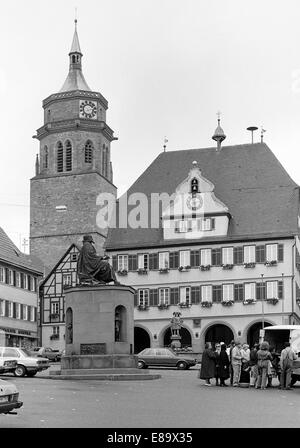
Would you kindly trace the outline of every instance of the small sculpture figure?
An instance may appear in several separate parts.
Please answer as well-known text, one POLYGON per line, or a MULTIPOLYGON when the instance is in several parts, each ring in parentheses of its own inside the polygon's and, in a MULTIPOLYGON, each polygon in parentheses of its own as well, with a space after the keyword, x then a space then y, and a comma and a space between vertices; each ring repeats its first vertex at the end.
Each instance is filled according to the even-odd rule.
POLYGON ((115 317, 115 341, 118 342, 120 341, 121 329, 121 320, 120 313, 117 311, 116 310, 115 317))
POLYGON ((180 330, 182 326, 183 320, 180 316, 181 316, 181 313, 179 312, 173 312, 173 316, 171 319, 171 328, 172 336, 180 336, 180 330))
POLYGON ((77 267, 77 273, 80 285, 105 284, 109 283, 113 281, 115 285, 121 285, 117 280, 115 272, 112 266, 107 261, 110 257, 106 256, 102 257, 97 255, 93 239, 91 235, 84 235, 83 240, 83 245, 78 258, 77 267))

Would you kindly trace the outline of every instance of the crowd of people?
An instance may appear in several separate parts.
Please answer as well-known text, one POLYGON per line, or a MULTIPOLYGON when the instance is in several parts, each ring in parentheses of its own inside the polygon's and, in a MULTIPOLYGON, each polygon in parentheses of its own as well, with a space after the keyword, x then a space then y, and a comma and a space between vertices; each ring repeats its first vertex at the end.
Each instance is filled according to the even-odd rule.
POLYGON ((205 380, 205 386, 212 386, 211 380, 215 378, 215 386, 227 387, 226 380, 230 380, 230 385, 234 387, 244 386, 247 387, 251 386, 255 388, 264 390, 269 387, 272 387, 272 379, 280 374, 280 389, 290 390, 293 361, 297 359, 297 355, 292 350, 289 342, 285 342, 285 347, 281 352, 279 357, 274 348, 270 348, 268 341, 263 341, 261 344, 255 343, 251 349, 248 344, 244 344, 232 341, 227 347, 224 342, 216 343, 213 350, 212 344, 207 341, 202 357, 201 367, 199 373, 199 378, 205 380))

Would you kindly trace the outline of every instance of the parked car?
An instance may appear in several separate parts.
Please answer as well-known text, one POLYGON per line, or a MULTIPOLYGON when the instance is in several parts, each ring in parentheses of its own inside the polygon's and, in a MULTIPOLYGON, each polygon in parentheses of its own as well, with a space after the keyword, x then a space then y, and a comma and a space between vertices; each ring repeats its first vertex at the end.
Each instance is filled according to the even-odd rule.
POLYGON ((0 374, 13 373, 14 373, 17 366, 17 361, 15 360, 7 360, 4 358, 0 358, 0 374))
POLYGON ((22 377, 26 375, 32 377, 38 372, 49 368, 49 360, 46 358, 42 358, 32 357, 30 353, 27 349, 15 347, 0 347, 0 360, 3 359, 7 361, 17 360, 17 367, 15 368, 14 375, 18 377, 22 377))
POLYGON ((47 358, 51 361, 55 361, 53 362, 60 361, 61 357, 61 351, 53 349, 54 348, 48 347, 36 347, 30 350, 30 351, 33 357, 34 356, 47 358))
POLYGON ((197 364, 198 360, 191 357, 189 357, 175 354, 171 349, 167 348, 147 348, 137 354, 138 360, 138 369, 147 368, 148 366, 163 367, 175 367, 182 370, 187 369, 197 364))
POLYGON ((15 409, 22 407, 23 403, 24 402, 19 401, 19 393, 17 387, 12 383, 5 380, 0 380, 0 413, 9 413, 13 411, 15 409))

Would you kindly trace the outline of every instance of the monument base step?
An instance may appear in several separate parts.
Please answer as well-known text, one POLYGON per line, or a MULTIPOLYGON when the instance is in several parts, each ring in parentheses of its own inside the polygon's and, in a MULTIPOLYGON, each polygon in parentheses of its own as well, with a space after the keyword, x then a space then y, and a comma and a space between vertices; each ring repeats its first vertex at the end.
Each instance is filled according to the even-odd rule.
MULTIPOLYGON (((110 368, 104 368, 100 369, 61 369, 60 374, 63 375, 75 375, 79 374, 82 375, 109 374, 138 374, 138 375, 142 373, 145 374, 150 374, 147 371, 141 372, 141 370, 136 368, 116 368, 118 369, 110 368)), ((50 374, 52 373, 50 370, 50 374)))
MULTIPOLYGON (((85 373, 85 371, 80 373, 74 373, 64 374, 61 372, 57 372, 45 377, 50 379, 65 380, 99 380, 114 381, 149 380, 160 379, 162 375, 156 374, 151 374, 143 372, 135 373, 85 373)), ((138 370, 137 368, 133 370, 138 370)))

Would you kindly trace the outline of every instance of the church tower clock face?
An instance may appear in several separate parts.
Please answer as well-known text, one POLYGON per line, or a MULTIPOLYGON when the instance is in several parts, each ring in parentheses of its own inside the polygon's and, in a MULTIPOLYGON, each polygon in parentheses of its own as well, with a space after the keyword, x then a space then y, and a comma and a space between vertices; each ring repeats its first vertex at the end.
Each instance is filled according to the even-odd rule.
POLYGON ((95 101, 85 100, 81 100, 79 106, 79 114, 80 118, 95 119, 97 119, 97 104, 95 101))

